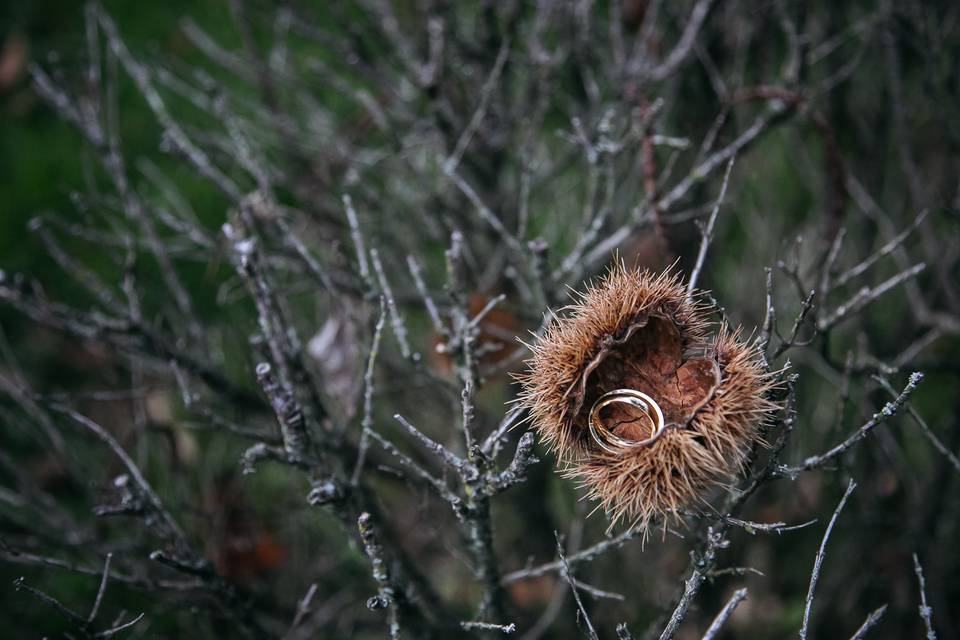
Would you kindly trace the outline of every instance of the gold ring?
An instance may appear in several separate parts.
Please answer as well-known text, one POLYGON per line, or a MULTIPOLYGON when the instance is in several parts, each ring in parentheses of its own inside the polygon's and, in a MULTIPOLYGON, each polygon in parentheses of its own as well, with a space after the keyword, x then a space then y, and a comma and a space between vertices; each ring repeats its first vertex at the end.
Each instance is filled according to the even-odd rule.
POLYGON ((619 454, 625 449, 650 445, 660 437, 666 428, 662 410, 653 398, 642 392, 632 389, 623 388, 604 393, 592 406, 588 418, 589 431, 593 439, 601 448, 610 453, 619 454), (626 404, 642 410, 654 425, 650 437, 639 441, 625 439, 615 434, 602 425, 599 420, 599 413, 604 407, 617 403, 626 404))

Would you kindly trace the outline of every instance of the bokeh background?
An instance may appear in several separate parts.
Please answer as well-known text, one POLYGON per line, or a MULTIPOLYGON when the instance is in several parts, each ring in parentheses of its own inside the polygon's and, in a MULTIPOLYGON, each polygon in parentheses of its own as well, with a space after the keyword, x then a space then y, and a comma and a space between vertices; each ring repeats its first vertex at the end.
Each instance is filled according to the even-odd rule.
MULTIPOLYGON (((767 271, 771 269, 780 334, 788 336, 839 232, 844 238, 830 264, 835 276, 877 254, 866 273, 836 288, 799 327, 799 342, 770 364, 797 372, 797 423, 783 461, 792 465, 846 438, 891 399, 877 375, 900 390, 913 370, 926 374, 908 406, 829 468, 775 481, 753 498, 744 519, 814 525, 777 535, 734 529, 722 560, 678 637, 697 638, 735 588, 751 592, 724 630, 728 637, 783 637, 799 629, 813 559, 827 521, 851 476, 860 484, 834 530, 818 591, 812 636, 850 637, 870 611, 888 603, 884 618, 868 637, 920 637, 924 631, 912 553, 925 564, 927 593, 941 637, 957 637, 960 559, 957 553, 960 341, 960 232, 960 10, 951 2, 716 2, 685 63, 668 77, 630 89, 610 73, 612 20, 631 42, 649 28, 648 55, 660 59, 682 35, 693 3, 556 3, 541 34, 536 3, 393 3, 403 31, 425 57, 430 48, 426 16, 438 10, 465 42, 445 50, 448 77, 434 95, 394 80, 407 72, 373 4, 249 3, 238 21, 234 2, 102 2, 134 57, 198 87, 210 75, 277 174, 276 194, 297 233, 342 288, 334 296, 277 257, 277 282, 319 370, 337 422, 357 441, 362 413, 363 373, 379 305, 357 272, 340 196, 352 193, 369 245, 380 249, 420 362, 405 358, 388 326, 383 338, 374 414, 377 429, 427 466, 433 464, 390 419, 399 411, 438 441, 458 448, 459 381, 406 268, 406 255, 415 255, 446 314, 444 253, 453 229, 465 232, 469 256, 465 290, 472 315, 499 293, 506 298, 482 325, 485 339, 510 343, 538 329, 546 309, 563 306, 567 290, 602 272, 615 252, 631 265, 690 273, 724 171, 704 175, 658 223, 649 214, 629 223, 646 190, 642 144, 615 164, 616 181, 594 183, 577 138, 601 139, 607 107, 619 117, 653 106, 652 131, 666 139, 653 150, 660 196, 696 167, 697 150, 724 113, 714 149, 732 142, 772 105, 789 111, 737 156, 701 280, 730 322, 759 336, 765 318, 767 271), (470 121, 501 46, 510 52, 505 77, 463 158, 464 173, 510 227, 529 214, 523 242, 543 240, 548 285, 528 297, 501 239, 438 168, 470 121), (239 24, 250 26, 260 51, 274 56, 278 15, 287 11, 304 21, 284 47, 297 81, 278 80, 281 110, 294 122, 294 159, 257 104, 262 86, 216 62, 188 34, 200 31, 242 61, 249 51, 239 24), (602 236, 628 226, 622 240, 562 269, 603 198, 596 184, 612 189, 602 236), (816 323, 858 295, 922 261, 925 271, 891 287, 830 331, 815 332, 816 323), (533 37, 563 55, 537 86, 533 37), (384 78, 382 87, 340 58, 344 42, 384 78), (534 176, 525 215, 517 205, 527 167, 534 176), (890 252, 883 248, 923 212, 922 223, 890 252), (349 89, 365 89, 380 109, 358 104, 349 89), (794 104, 768 88, 785 87, 805 100, 794 104), (309 36, 310 27, 327 34, 336 47, 309 36), (799 49, 805 61, 793 75, 791 56, 799 49), (933 432, 947 456, 923 432, 933 432)), ((0 303, 4 376, 30 386, 43 403, 68 402, 106 427, 131 454, 217 576, 250 598, 267 634, 283 636, 305 591, 317 584, 312 611, 294 637, 382 637, 385 617, 363 605, 376 590, 367 559, 353 532, 327 510, 307 504, 310 477, 283 465, 262 464, 245 476, 237 460, 272 420, 216 398, 207 407, 239 433, 184 405, 172 373, 145 366, 108 341, 81 339, 0 303)), ((126 578, 109 585, 101 615, 110 620, 146 614, 127 637, 233 637, 235 621, 205 595, 160 587, 178 573, 145 559, 157 543, 139 519, 94 517, 95 506, 116 502, 113 480, 122 470, 103 444, 53 418, 64 448, 51 447, 38 418, 7 394, 0 394, 0 622, 17 637, 52 637, 71 629, 69 620, 13 584, 17 577, 84 613, 93 601, 106 553, 126 578)), ((125 248, 117 225, 95 210, 120 211, 95 152, 32 85, 31 64, 80 96, 89 58, 85 4, 43 1, 3 3, 0 17, 0 271, 41 283, 44 296, 84 310, 99 304, 52 255, 48 232, 69 255, 121 291, 125 248)), ((238 205, 163 144, 163 131, 135 84, 119 70, 115 99, 116 124, 131 180, 150 206, 177 208, 168 188, 215 244, 179 247, 175 228, 161 226, 198 320, 214 337, 184 347, 212 360, 235 385, 256 396, 257 315, 219 231, 238 205)), ((481 594, 450 508, 421 488, 398 478, 394 459, 377 448, 369 483, 399 543, 459 619, 472 620, 481 594)), ((555 460, 540 447, 527 481, 493 501, 494 545, 504 573, 555 558, 555 530, 580 549, 602 540, 607 524, 555 470, 555 460)), ((695 519, 642 543, 636 539, 592 562, 577 578, 623 598, 585 597, 603 638, 624 620, 638 637, 670 607, 701 523, 695 519)), ((505 586, 520 637, 577 637, 583 631, 561 579, 553 573, 505 586)), ((522 354, 500 347, 482 363, 490 369, 477 396, 479 432, 485 437, 507 412, 522 354)), ((249 193, 258 187, 220 133, 223 117, 197 109, 182 94, 169 99, 177 118, 249 193)), ((136 263, 144 317, 160 331, 179 332, 160 266, 146 258, 136 263)), ((500 464, 506 464, 522 429, 513 431, 500 464)))

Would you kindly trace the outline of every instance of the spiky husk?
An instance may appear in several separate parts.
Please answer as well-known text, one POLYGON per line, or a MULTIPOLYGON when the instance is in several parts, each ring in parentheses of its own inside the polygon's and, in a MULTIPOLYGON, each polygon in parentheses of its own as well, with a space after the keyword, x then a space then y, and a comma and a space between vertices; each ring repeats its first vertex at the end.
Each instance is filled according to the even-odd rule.
POLYGON ((624 517, 646 525, 657 519, 664 519, 701 498, 712 487, 729 481, 742 467, 752 444, 758 441, 760 424, 777 407, 766 398, 773 382, 758 348, 722 326, 713 340, 707 338, 708 322, 705 306, 689 299, 678 275, 628 271, 619 263, 600 282, 591 286, 535 343, 527 371, 519 377, 524 387, 521 397, 540 435, 564 465, 564 474, 579 481, 592 499, 598 500, 614 524, 624 517), (627 450, 615 455, 604 452, 589 438, 585 415, 591 400, 614 385, 618 372, 631 379, 618 385, 641 389, 674 408, 668 415, 676 423, 650 446, 627 450), (674 354, 666 355, 677 348, 676 389, 688 383, 690 398, 674 392, 674 382, 649 382, 638 359, 653 361, 650 371, 659 371, 674 354))

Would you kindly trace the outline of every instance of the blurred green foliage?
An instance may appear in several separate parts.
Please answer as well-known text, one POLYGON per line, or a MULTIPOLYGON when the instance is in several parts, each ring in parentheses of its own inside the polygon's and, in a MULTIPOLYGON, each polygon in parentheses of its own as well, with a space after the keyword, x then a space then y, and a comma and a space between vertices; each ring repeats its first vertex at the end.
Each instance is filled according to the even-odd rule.
MULTIPOLYGON (((739 191, 736 209, 723 211, 722 244, 711 249, 709 270, 701 284, 721 292, 731 318, 752 327, 763 322, 763 270, 744 270, 744 264, 771 264, 788 252, 794 235, 817 227, 826 188, 809 168, 820 161, 819 138, 807 123, 772 131, 736 164, 739 191), (768 223, 766 238, 777 237, 782 244, 759 246, 754 221, 760 217, 768 223)), ((97 183, 100 170, 78 135, 33 93, 24 67, 14 85, 0 89, 0 269, 27 272, 42 282, 54 298, 70 302, 85 299, 26 228, 31 217, 48 212, 72 212, 71 192, 97 183)), ((307 566, 318 557, 337 559, 322 570, 332 581, 361 582, 370 578, 367 558, 347 541, 339 525, 321 510, 286 509, 294 503, 301 508, 309 484, 282 468, 265 466, 250 485, 254 509, 299 556, 287 560, 293 566, 307 566)), ((206 65, 205 57, 186 41, 178 26, 186 14, 227 47, 237 46, 238 37, 224 0, 171 0, 164 2, 108 1, 103 6, 116 20, 130 49, 145 59, 176 59, 180 65, 206 65)), ((82 2, 27 1, 0 5, 0 48, 13 37, 23 37, 29 52, 22 64, 55 60, 73 82, 82 76, 86 54, 82 2)), ((863 75, 840 89, 843 101, 831 105, 841 148, 861 166, 872 168, 877 176, 894 175, 897 159, 883 100, 877 97, 871 78, 881 78, 882 63, 867 60, 863 75)), ((145 155, 175 182, 206 225, 213 229, 224 221, 224 198, 180 161, 158 152, 160 131, 138 92, 122 79, 118 100, 124 151, 131 162, 145 155)), ((188 478, 173 478, 166 454, 148 458, 147 469, 163 496, 178 512, 196 510, 198 498, 236 465, 244 444, 200 432, 196 437, 197 459, 188 478)), ((801 619, 809 552, 821 533, 812 528, 789 539, 769 541, 770 547, 796 564, 799 570, 778 578, 792 595, 763 635, 793 634, 801 619), (789 556, 802 539, 804 553, 789 556)), ((85 378, 85 368, 62 355, 71 341, 43 332, 40 340, 22 341, 16 352, 27 367, 52 388, 85 378)), ((227 268, 185 263, 181 268, 202 317, 223 313, 239 336, 252 310, 216 300, 216 290, 227 268)), ((932 56, 929 62, 919 53, 905 55, 904 89, 946 100, 954 99, 949 55, 932 56)), ((527 486, 518 487, 519 504, 543 503, 555 521, 567 522, 577 514, 571 484, 544 480, 554 472, 543 464, 534 471, 546 495, 537 495, 527 486)), ((954 373, 933 371, 913 400, 930 422, 949 423, 954 407, 943 391, 956 381, 954 373)), ((831 407, 817 406, 817 393, 825 387, 823 380, 807 375, 800 382, 809 417, 792 444, 797 451, 810 451, 809 443, 822 443, 819 420, 831 407)), ((44 587, 68 603, 82 603, 95 592, 97 578, 58 571, 56 580, 42 580, 44 587)), ((896 335, 906 301, 899 290, 881 301, 890 312, 871 314, 866 328, 872 336, 896 335)), ((578 199, 583 188, 581 174, 563 170, 534 203, 546 208, 561 198, 578 199)), ((530 235, 553 234, 551 248, 561 255, 573 239, 575 225, 557 225, 554 217, 534 214, 530 235)), ((700 131, 713 115, 705 96, 702 110, 696 100, 683 106, 670 129, 700 131)), ((905 437, 902 448, 910 467, 931 468, 937 455, 922 438, 905 437)), ((172 601, 168 617, 152 615, 151 634, 173 633, 201 616, 188 616, 172 601)), ((920 140, 940 135, 931 102, 919 102, 912 123, 920 140)), ((290 604, 301 596, 307 584, 277 581, 256 595, 290 604)), ((439 591, 462 604, 476 599, 476 593, 464 594, 458 566, 441 575, 439 591)), ((527 535, 524 519, 498 518, 497 540, 505 548, 527 535)), ((780 50, 760 52, 745 81, 762 80, 784 54, 780 50)), ((6 307, 0 309, 0 324, 14 340, 33 328, 6 307)), ((889 209, 899 215, 906 206, 901 180, 891 180, 881 192, 889 209)), ((120 588, 110 605, 137 612, 145 608, 148 597, 120 588)), ((841 362, 855 339, 846 335, 811 356, 841 362)), ((245 374, 250 370, 249 354, 226 352, 227 371, 245 374)), ((41 606, 22 597, 23 611, 3 611, 15 619, 36 622, 41 606)), ((709 94, 707 79, 695 68, 684 90, 687 95, 709 94)), ((326 106, 347 113, 357 106, 333 90, 324 96, 326 106)), ((94 267, 111 262, 96 247, 81 245, 84 262, 94 267)), ((410 327, 429 345, 428 324, 425 316, 410 314, 410 327)), ((499 384, 481 403, 499 409, 510 388, 499 384)), ((879 514, 873 524, 894 539, 899 525, 879 514)), ((694 226, 674 230, 685 247, 697 244, 694 226)), ((780 306, 781 321, 786 327, 797 311, 797 300, 780 306)), ((851 408, 840 424, 849 431, 864 418, 851 408)), ((797 493, 781 510, 801 512, 806 497, 797 493)), ((568 124, 558 113, 546 119, 551 130, 568 124)), ((209 620, 196 634, 214 637, 217 631, 209 620)), ((951 141, 958 137, 959 120, 942 133, 951 141)), ((442 246, 422 260, 442 264, 442 246)), ((49 626, 35 632, 60 630, 60 620, 48 619, 49 626)), ((891 342, 889 356, 903 348, 903 338, 891 342)), ((945 238, 957 233, 937 219, 945 238)), ((384 502, 397 487, 383 483, 384 502)), ((23 570, 24 575, 50 575, 42 570, 23 570)), ((121 375, 110 370, 96 372, 105 378, 121 375)), ((157 275, 148 271, 140 275, 148 282, 157 275)), ((124 523, 108 522, 100 527, 124 527, 124 523)), ((956 341, 940 347, 957 352, 956 341)), ((849 535, 842 521, 837 536, 849 535)), ((608 572, 621 569, 607 559, 608 572)), ((99 444, 90 442, 91 460, 99 444)), ((374 55, 380 43, 368 43, 374 55)), ((835 497, 823 491, 825 504, 835 497)), ((843 13, 839 3, 829 11, 843 13)), ((944 171, 935 161, 932 171, 944 171)), ((872 228, 852 233, 876 233, 872 228)), ((389 216, 391 203, 382 205, 389 216)))

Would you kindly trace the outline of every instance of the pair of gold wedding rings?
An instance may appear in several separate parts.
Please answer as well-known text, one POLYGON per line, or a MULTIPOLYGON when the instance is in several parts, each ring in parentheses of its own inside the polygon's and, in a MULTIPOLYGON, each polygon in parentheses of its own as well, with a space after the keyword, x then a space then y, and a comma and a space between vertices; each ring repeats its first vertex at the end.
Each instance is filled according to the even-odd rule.
POLYGON ((660 437, 666 428, 662 410, 655 400, 647 394, 633 389, 623 388, 610 391, 599 397, 591 407, 588 419, 588 426, 591 437, 602 449, 612 454, 619 454, 628 449, 641 447, 650 445, 660 437), (651 428, 650 436, 641 440, 632 440, 621 437, 605 426, 600 419, 600 413, 604 408, 617 404, 621 404, 641 410, 650 422, 651 428))

